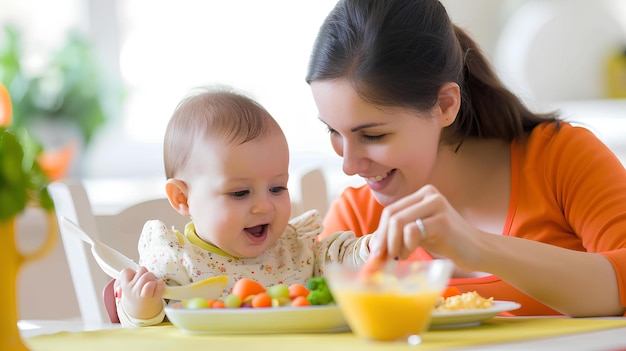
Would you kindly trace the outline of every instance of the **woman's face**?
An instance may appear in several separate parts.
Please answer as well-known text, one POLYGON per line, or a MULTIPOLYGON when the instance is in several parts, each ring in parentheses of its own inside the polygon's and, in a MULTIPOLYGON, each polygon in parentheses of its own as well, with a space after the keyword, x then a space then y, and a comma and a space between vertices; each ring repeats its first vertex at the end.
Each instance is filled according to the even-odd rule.
POLYGON ((414 192, 427 183, 436 161, 441 130, 444 126, 436 109, 422 113, 406 108, 377 106, 367 103, 359 97, 348 81, 344 80, 332 80, 311 82, 312 93, 319 112, 319 119, 328 126, 332 145, 336 153, 343 158, 343 171, 348 175, 359 175, 365 180, 379 203, 386 205, 414 192))

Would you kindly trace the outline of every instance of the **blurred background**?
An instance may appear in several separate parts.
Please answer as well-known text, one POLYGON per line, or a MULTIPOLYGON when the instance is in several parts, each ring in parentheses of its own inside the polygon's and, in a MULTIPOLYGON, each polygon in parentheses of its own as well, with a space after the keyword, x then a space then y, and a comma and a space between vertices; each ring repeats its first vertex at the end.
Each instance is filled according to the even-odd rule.
MULTIPOLYGON (((316 118, 316 110, 304 79, 309 53, 319 25, 337 0, 296 1, 214 0, 151 1, 145 0, 58 0, 51 3, 40 0, 0 0, 0 25, 6 29, 0 45, 6 56, 8 43, 6 28, 11 27, 16 37, 13 52, 19 59, 22 76, 41 78, 34 82, 10 78, 5 67, 0 66, 0 79, 7 85, 18 105, 28 83, 34 83, 32 100, 39 105, 47 105, 50 111, 31 109, 20 115, 17 110, 15 119, 38 119, 29 125, 52 147, 64 146, 73 133, 78 133, 77 148, 83 151, 73 162, 70 174, 86 177, 159 177, 163 175, 161 160, 161 141, 166 124, 177 102, 194 87, 218 82, 234 85, 255 97, 277 118, 287 135, 294 157, 295 167, 311 159, 334 157, 323 126, 316 118), (73 100, 57 111, 61 99, 73 100)), ((565 101, 606 99, 612 96, 607 75, 609 62, 626 51, 626 3, 622 0, 472 0, 443 0, 452 19, 471 33, 491 59, 504 80, 534 108, 541 110, 565 101)))
MULTIPOLYGON (((347 185, 361 182, 341 174, 341 160, 332 152, 325 128, 317 119, 317 113, 308 86, 304 81, 309 53, 319 26, 337 0, 184 0, 176 1, 150 0, 0 0, 0 80, 8 87, 15 105, 14 123, 24 126, 39 138, 50 153, 57 156, 53 165, 58 167, 58 176, 85 179, 96 212, 114 211, 132 198, 161 194, 164 180, 161 146, 165 126, 178 101, 193 88, 214 83, 230 84, 253 96, 274 115, 286 133, 292 153, 293 172, 313 166, 324 167, 330 198, 347 185), (112 192, 110 185, 119 186, 112 192)), ((626 0, 442 0, 453 21, 468 31, 481 46, 506 84, 536 111, 560 109, 566 118, 590 127, 626 164, 626 0)), ((61 248, 46 261, 25 268, 23 273, 21 314, 24 318, 78 316, 78 310, 69 302, 72 292, 47 291, 44 299, 35 281, 44 279, 56 285, 70 284, 61 248)), ((23 246, 36 245, 36 239, 25 238, 23 246)))

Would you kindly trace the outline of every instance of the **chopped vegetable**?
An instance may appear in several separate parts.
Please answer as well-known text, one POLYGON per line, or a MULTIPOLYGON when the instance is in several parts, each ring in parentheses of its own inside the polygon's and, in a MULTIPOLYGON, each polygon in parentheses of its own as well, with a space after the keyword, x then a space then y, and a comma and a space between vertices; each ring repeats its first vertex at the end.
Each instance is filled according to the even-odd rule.
POLYGON ((236 308, 241 307, 241 306, 243 302, 239 296, 235 294, 228 294, 224 299, 224 303, 227 308, 236 308))
POLYGON ((250 305, 254 308, 260 308, 271 307, 272 305, 272 299, 266 292, 262 292, 260 293, 255 295, 252 300, 250 305))
POLYGON ((289 289, 287 285, 283 284, 276 284, 267 288, 267 294, 272 298, 289 298, 289 289))
POLYGON ((334 299, 325 279, 326 278, 320 277, 312 277, 306 284, 306 288, 310 290, 310 292, 307 297, 307 300, 313 305, 326 305, 334 303, 334 299))
POLYGON ((242 278, 236 282, 232 290, 232 293, 239 296, 242 301, 246 301, 246 297, 253 295, 266 291, 266 288, 260 283, 254 280, 247 278, 242 278))
POLYGON ((220 300, 215 300, 211 306, 211 308, 226 308, 224 301, 220 300))
POLYGON ((288 285, 281 283, 265 287, 255 280, 244 278, 237 281, 233 287, 232 292, 220 299, 210 300, 193 299, 182 301, 181 306, 185 308, 261 308, 271 307, 278 308, 285 306, 297 307, 315 305, 327 305, 335 302, 325 278, 321 277, 313 277, 304 285, 295 283, 288 285))
POLYGON ((292 300, 291 305, 291 306, 295 307, 310 306, 311 304, 306 297, 302 296, 297 296, 292 300))
POLYGON ((289 285, 289 298, 293 300, 297 297, 301 296, 305 298, 309 295, 310 291, 304 285, 296 283, 289 285))

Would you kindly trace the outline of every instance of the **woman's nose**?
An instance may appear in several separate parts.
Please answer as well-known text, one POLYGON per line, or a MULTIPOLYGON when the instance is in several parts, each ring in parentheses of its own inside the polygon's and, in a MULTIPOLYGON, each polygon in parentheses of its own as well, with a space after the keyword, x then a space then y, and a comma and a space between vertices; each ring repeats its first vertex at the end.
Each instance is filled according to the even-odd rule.
POLYGON ((342 152, 341 156, 343 157, 343 163, 342 167, 343 171, 346 175, 353 175, 357 174, 362 171, 365 163, 365 159, 359 149, 351 146, 344 143, 342 148, 342 152))

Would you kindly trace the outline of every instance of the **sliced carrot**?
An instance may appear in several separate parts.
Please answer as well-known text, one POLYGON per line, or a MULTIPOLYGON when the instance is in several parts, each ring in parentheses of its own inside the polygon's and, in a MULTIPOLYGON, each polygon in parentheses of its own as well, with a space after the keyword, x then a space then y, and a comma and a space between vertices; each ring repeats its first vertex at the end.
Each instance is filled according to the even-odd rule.
POLYGON ((272 305, 272 300, 270 296, 265 292, 261 292, 257 294, 256 294, 252 300, 250 305, 254 308, 262 308, 271 307, 272 305))
POLYGON ((386 260, 386 256, 380 255, 375 256, 371 254, 368 259, 361 267, 358 273, 359 280, 364 281, 368 281, 374 273, 380 271, 384 268, 386 260))
POLYGON ((305 296, 298 296, 294 298, 291 303, 291 306, 298 307, 306 306, 310 306, 311 304, 305 296))
POLYGON ((245 301, 247 297, 251 295, 255 295, 266 291, 266 289, 263 285, 256 281, 248 278, 242 278, 236 282, 233 288, 232 293, 238 295, 242 301, 245 301))
POLYGON ((293 300, 297 297, 304 297, 306 298, 310 292, 311 291, 304 286, 304 285, 296 283, 292 284, 288 287, 289 291, 289 298, 293 300))
POLYGON ((226 307, 224 301, 218 300, 216 300, 212 303, 211 308, 224 308, 226 307))

